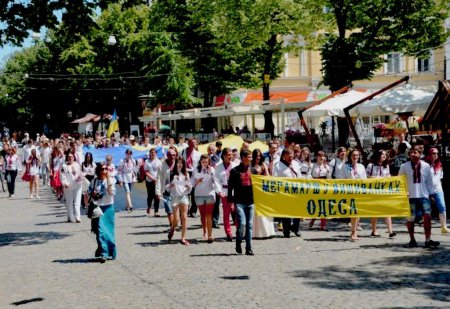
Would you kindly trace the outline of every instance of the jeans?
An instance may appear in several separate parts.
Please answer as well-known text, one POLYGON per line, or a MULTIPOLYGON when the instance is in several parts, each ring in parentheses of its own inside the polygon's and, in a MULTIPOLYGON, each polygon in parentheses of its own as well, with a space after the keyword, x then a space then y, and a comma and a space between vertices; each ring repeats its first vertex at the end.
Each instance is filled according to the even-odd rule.
POLYGON ((238 219, 238 224, 236 236, 236 243, 239 244, 242 242, 244 226, 245 224, 245 236, 246 248, 247 250, 252 248, 251 241, 252 241, 253 231, 254 209, 254 204, 247 205, 241 204, 236 204, 237 217, 238 219))
POLYGON ((431 197, 433 197, 436 205, 440 214, 445 213, 446 213, 446 208, 444 194, 442 190, 441 192, 437 192, 431 195, 431 197))
POLYGON ((429 199, 427 198, 409 198, 409 202, 411 211, 411 217, 407 219, 410 222, 414 222, 415 216, 431 215, 431 204, 429 199))
POLYGON ((43 185, 49 185, 49 167, 48 163, 43 163, 41 167, 41 176, 43 181, 43 185))

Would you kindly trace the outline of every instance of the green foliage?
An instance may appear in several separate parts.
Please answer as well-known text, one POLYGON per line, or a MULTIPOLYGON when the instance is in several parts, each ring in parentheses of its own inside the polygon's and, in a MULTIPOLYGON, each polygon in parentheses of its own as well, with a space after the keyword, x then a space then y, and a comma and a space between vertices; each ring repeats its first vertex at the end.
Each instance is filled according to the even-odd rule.
POLYGON ((336 31, 329 34, 327 42, 321 47, 323 80, 324 84, 329 86, 331 90, 336 90, 355 80, 371 78, 376 70, 381 67, 384 62, 381 56, 390 52, 400 52, 406 55, 412 55, 420 57, 427 57, 430 49, 441 45, 447 37, 444 27, 444 22, 449 13, 448 9, 450 2, 446 0, 412 0, 408 1, 396 0, 329 0, 327 6, 331 8, 329 15, 333 16, 336 24, 336 31))

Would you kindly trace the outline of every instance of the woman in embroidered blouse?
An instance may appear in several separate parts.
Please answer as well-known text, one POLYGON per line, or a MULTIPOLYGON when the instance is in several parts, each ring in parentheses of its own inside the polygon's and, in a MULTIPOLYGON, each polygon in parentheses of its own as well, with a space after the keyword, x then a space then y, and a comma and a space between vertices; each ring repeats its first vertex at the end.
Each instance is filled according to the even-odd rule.
POLYGON ((311 162, 311 155, 310 151, 308 147, 304 147, 301 152, 301 155, 299 161, 298 159, 299 168, 301 173, 301 177, 298 178, 301 178, 307 179, 311 178, 312 163, 311 162))
POLYGON ((89 197, 87 192, 89 185, 94 178, 96 170, 96 164, 97 163, 93 162, 93 157, 91 152, 86 152, 84 160, 81 166, 82 166, 82 170, 84 177, 85 177, 87 186, 83 186, 83 194, 85 209, 87 206, 89 197))
POLYGON ((204 154, 200 158, 198 166, 193 172, 192 181, 195 188, 194 193, 195 201, 200 211, 202 228, 203 230, 203 237, 206 238, 206 233, 208 233, 208 243, 212 243, 214 239, 212 235, 212 217, 216 194, 216 193, 220 193, 220 186, 217 182, 214 176, 215 172, 214 168, 210 166, 210 160, 209 156, 204 154))
POLYGON ((169 232, 169 242, 173 235, 175 227, 178 225, 179 217, 181 218, 181 243, 188 246, 189 242, 186 238, 187 224, 187 211, 189 203, 189 195, 192 189, 192 185, 190 181, 189 175, 186 169, 186 164, 184 158, 178 157, 175 162, 176 168, 170 172, 170 182, 165 189, 170 193, 171 199, 171 203, 173 214, 170 231, 169 232))
MULTIPOLYGON (((312 167, 311 175, 313 179, 331 179, 331 175, 332 171, 331 167, 327 164, 325 154, 322 150, 317 153, 317 159, 316 163, 313 164, 312 167)), ((326 224, 326 219, 322 218, 320 220, 320 229, 323 231, 327 231, 326 224)), ((313 226, 315 221, 315 219, 311 219, 309 226, 310 230, 313 226)))
POLYGON ((132 156, 132 149, 127 149, 125 153, 126 155, 125 159, 122 159, 118 167, 118 176, 121 187, 123 184, 126 194, 126 209, 128 212, 132 212, 133 208, 131 199, 131 195, 133 183, 136 178, 135 174, 136 170, 136 164, 132 156))
POLYGON ((69 222, 75 222, 80 223, 81 221, 80 209, 81 205, 82 183, 84 181, 84 177, 81 170, 81 166, 75 160, 75 155, 70 151, 67 152, 66 159, 67 162, 63 165, 61 172, 61 181, 64 187, 65 192, 66 204, 68 219, 69 222))
POLYGON ((18 170, 19 172, 22 168, 21 161, 16 153, 16 148, 12 147, 10 147, 8 153, 5 157, 5 176, 7 183, 9 197, 14 197, 15 189, 15 180, 17 176, 18 170))
MULTIPOLYGON (((348 165, 345 167, 344 176, 345 179, 367 179, 366 171, 363 165, 359 163, 360 157, 360 151, 354 149, 349 152, 348 159, 348 165)), ((359 237, 357 235, 357 229, 359 222, 359 218, 351 218, 351 240, 354 241, 359 240, 359 237)))
POLYGON ((434 200, 439 212, 439 216, 441 227, 441 233, 446 234, 450 233, 449 229, 447 227, 446 208, 443 190, 441 181, 443 178, 443 169, 442 164, 439 157, 439 152, 437 148, 431 148, 429 151, 425 161, 430 164, 431 168, 431 172, 433 180, 433 194, 431 194, 431 198, 434 200))
MULTIPOLYGON (((367 165, 366 172, 368 178, 390 177, 390 170, 387 158, 386 150, 379 149, 379 150, 374 151, 372 158, 372 162, 367 165)), ((390 239, 396 236, 396 234, 393 230, 391 217, 386 217, 385 219, 390 239)), ((371 237, 378 237, 381 235, 377 231, 377 218, 371 218, 371 224, 372 228, 371 237)))
POLYGON ((92 181, 87 192, 98 199, 93 199, 93 203, 97 205, 101 208, 103 215, 99 218, 95 218, 91 220, 91 225, 92 231, 96 236, 98 246, 95 252, 95 257, 100 258, 100 262, 104 263, 107 260, 115 260, 117 253, 115 239, 115 218, 114 197, 116 192, 115 185, 116 179, 109 175, 108 168, 105 163, 96 166, 95 173, 97 177, 92 181))
POLYGON ((64 152, 62 147, 55 146, 52 153, 51 158, 51 168, 50 172, 51 180, 50 182, 55 191, 57 199, 60 201, 63 195, 63 186, 61 180, 61 170, 63 165, 65 161, 64 152))
POLYGON ((28 170, 30 178, 29 182, 30 198, 33 198, 33 187, 34 189, 36 198, 40 200, 38 188, 39 182, 39 171, 41 159, 38 155, 37 157, 36 148, 32 148, 30 156, 26 160, 26 162, 28 166, 28 170))

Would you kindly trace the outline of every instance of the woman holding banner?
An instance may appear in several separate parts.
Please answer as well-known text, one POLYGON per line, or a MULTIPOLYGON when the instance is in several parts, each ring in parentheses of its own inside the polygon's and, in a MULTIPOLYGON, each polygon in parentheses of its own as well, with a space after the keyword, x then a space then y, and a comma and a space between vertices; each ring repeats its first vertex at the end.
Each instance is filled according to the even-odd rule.
MULTIPOLYGON (((349 152, 348 159, 348 164, 345 169, 343 174, 345 179, 367 179, 366 170, 363 165, 359 163, 360 157, 360 153, 358 149, 354 149, 349 152)), ((351 241, 359 240, 359 237, 357 235, 357 230, 359 222, 359 218, 351 218, 351 241)))
POLYGON ((311 177, 312 164, 311 161, 311 155, 310 151, 308 147, 304 147, 301 152, 300 160, 298 162, 299 167, 301 175, 298 176, 299 178, 310 179, 311 177))
MULTIPOLYGON (((312 170, 311 175, 313 179, 331 179, 332 170, 330 166, 326 163, 326 159, 325 152, 320 150, 317 154, 317 161, 312 166, 312 170)), ((326 219, 322 218, 320 220, 320 230, 323 231, 327 231, 326 224, 326 219)), ((309 227, 311 230, 315 222, 315 219, 311 219, 310 224, 309 222, 309 227)))
MULTIPOLYGON (((276 235, 274 230, 273 217, 266 217, 255 214, 254 216, 253 231, 253 238, 267 238, 272 237, 276 235)), ((259 149, 254 149, 252 153, 251 174, 258 175, 269 176, 268 168, 265 164, 263 155, 259 149)))
MULTIPOLYGON (((380 149, 375 151, 374 152, 372 158, 372 163, 369 163, 366 169, 366 173, 368 178, 390 177, 390 170, 387 158, 386 150, 380 149)), ((396 236, 396 232, 393 231, 392 222, 391 217, 386 217, 385 219, 390 239, 396 236)), ((380 237, 380 235, 377 231, 377 218, 371 218, 371 224, 372 228, 371 237, 380 237)))

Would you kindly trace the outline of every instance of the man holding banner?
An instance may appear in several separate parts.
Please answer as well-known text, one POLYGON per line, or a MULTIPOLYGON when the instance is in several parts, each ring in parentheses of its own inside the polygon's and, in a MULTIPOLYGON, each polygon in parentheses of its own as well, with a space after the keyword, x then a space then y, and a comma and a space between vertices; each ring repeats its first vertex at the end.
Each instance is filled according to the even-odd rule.
POLYGON ((410 241, 407 246, 411 248, 418 247, 414 234, 414 220, 416 215, 422 214, 423 218, 425 237, 425 247, 427 248, 439 246, 439 242, 431 240, 431 205, 429 197, 433 192, 433 183, 430 164, 420 160, 421 152, 418 148, 414 148, 409 151, 410 162, 407 162, 401 165, 399 175, 405 175, 409 194, 409 202, 411 210, 411 216, 407 220, 407 226, 410 237, 410 241))
MULTIPOLYGON (((279 177, 298 178, 301 174, 298 166, 294 160, 294 154, 292 150, 286 147, 282 152, 280 161, 275 164, 273 171, 273 176, 279 177)), ((299 238, 301 235, 299 231, 300 219, 298 218, 282 218, 283 233, 284 237, 289 238, 291 230, 299 238)))

